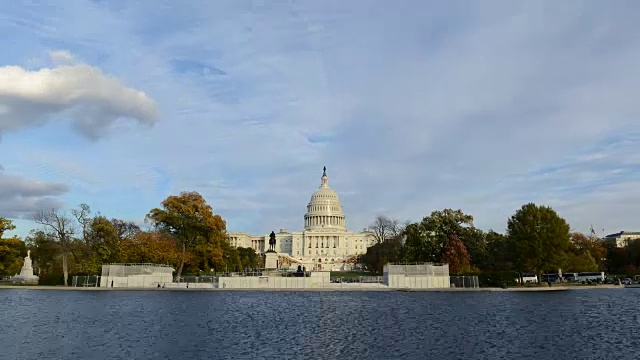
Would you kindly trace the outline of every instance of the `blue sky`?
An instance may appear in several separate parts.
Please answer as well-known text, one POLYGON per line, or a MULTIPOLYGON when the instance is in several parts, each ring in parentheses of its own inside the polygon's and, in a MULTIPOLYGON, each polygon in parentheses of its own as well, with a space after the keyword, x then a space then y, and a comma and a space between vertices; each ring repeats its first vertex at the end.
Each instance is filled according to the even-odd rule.
POLYGON ((474 216, 477 227, 504 231, 508 216, 529 201, 553 206, 578 231, 587 231, 592 223, 598 231, 639 230, 635 211, 640 201, 640 107, 636 98, 640 89, 640 45, 637 2, 538 1, 525 3, 509 1, 189 1, 178 4, 168 1, 77 1, 6 3, 0 18, 0 215, 14 219, 21 237, 36 226, 28 219, 40 207, 69 209, 83 202, 105 215, 139 222, 168 195, 197 190, 227 222, 229 230, 262 234, 281 228, 301 230, 305 208, 326 164, 331 186, 340 194, 350 230, 361 230, 379 214, 415 221, 437 209, 460 208, 474 216))

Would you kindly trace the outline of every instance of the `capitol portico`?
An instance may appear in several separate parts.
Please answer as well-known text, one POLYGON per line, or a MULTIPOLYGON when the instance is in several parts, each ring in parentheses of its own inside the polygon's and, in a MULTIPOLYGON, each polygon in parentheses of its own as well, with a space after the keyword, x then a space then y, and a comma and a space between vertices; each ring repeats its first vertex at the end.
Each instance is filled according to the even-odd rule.
MULTIPOLYGON (((341 203, 336 192, 329 187, 327 173, 324 167, 320 187, 312 194, 304 219, 304 230, 293 232, 282 229, 276 234, 276 251, 291 263, 303 265, 310 270, 350 270, 353 266, 352 261, 356 256, 366 253, 367 247, 372 246, 374 242, 373 234, 366 229, 358 233, 347 231, 346 220, 341 203)), ((269 235, 253 235, 243 232, 229 232, 228 237, 232 246, 254 248, 260 255, 265 253, 265 240, 269 240, 269 235)))

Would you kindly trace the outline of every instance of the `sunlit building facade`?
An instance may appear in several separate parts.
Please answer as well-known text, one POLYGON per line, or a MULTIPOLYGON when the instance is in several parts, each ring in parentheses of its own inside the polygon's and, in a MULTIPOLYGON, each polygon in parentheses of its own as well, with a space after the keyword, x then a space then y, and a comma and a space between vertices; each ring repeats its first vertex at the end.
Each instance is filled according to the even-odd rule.
MULTIPOLYGON (((372 246, 374 242, 373 234, 366 229, 359 233, 347 231, 346 218, 337 194, 329 185, 325 167, 321 180, 321 185, 311 196, 304 219, 304 229, 300 231, 290 232, 286 229, 281 229, 276 234, 276 251, 281 255, 287 256, 292 263, 297 263, 311 270, 327 271, 352 270, 352 260, 359 255, 366 253, 367 247, 372 246)), ((262 235, 254 235, 244 232, 228 232, 230 244, 236 247, 250 247, 263 254, 268 248, 269 233, 262 235)))

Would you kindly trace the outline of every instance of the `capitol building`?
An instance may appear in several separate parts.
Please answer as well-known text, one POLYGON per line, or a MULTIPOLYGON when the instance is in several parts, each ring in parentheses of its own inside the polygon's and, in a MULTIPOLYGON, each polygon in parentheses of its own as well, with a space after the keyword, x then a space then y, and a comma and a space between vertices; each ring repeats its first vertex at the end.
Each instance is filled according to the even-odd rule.
MULTIPOLYGON (((347 230, 343 208, 335 191, 329 187, 327 173, 324 167, 320 188, 312 194, 304 219, 304 229, 301 231, 289 232, 285 228, 276 233, 276 246, 275 251, 279 253, 281 260, 280 264, 303 265, 309 270, 323 270, 328 271, 351 270, 356 256, 366 253, 368 247, 375 243, 373 233, 365 229, 361 232, 351 232, 347 230)), ((228 232, 228 237, 232 246, 238 247, 253 248, 260 254, 264 254, 268 247, 269 234, 261 235, 253 235, 243 232, 228 232)))

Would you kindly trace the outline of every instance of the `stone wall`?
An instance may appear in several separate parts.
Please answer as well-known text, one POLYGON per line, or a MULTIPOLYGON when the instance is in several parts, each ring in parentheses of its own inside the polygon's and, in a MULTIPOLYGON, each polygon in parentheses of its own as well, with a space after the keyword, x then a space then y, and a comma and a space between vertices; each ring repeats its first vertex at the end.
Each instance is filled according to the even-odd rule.
POLYGON ((295 288, 316 288, 329 286, 330 282, 330 276, 329 272, 312 272, 309 277, 273 277, 269 276, 249 277, 220 277, 218 288, 235 288, 276 288, 280 289, 295 288))

